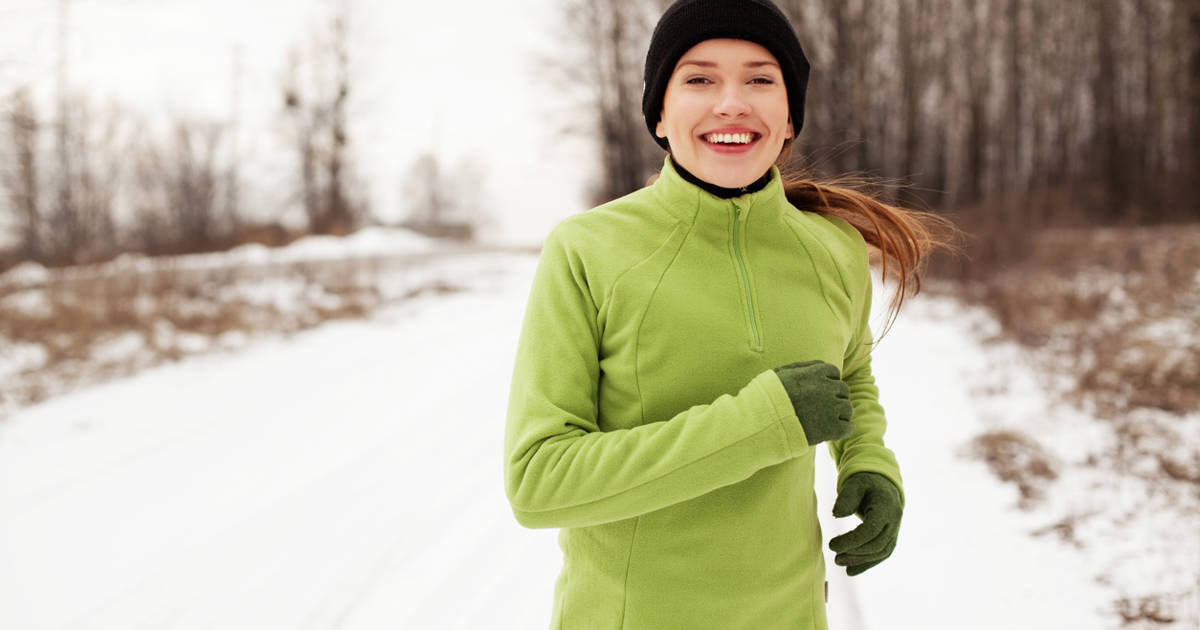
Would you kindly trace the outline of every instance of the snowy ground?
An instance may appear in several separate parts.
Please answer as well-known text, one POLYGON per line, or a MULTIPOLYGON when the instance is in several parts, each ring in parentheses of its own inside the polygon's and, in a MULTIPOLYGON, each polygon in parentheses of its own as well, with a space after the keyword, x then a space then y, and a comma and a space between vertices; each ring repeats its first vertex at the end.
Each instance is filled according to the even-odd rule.
POLYGON ((153 258, 130 254, 102 264, 49 269, 28 261, 0 274, 0 423, 11 411, 79 387, 187 356, 215 351, 239 351, 256 338, 286 336, 332 319, 355 318, 424 291, 444 292, 493 272, 488 253, 510 253, 520 249, 495 245, 440 242, 403 228, 366 228, 346 237, 308 236, 278 249, 250 243, 224 252, 153 258))
MULTIPOLYGON (((0 628, 69 628, 545 628, 560 559, 554 530, 525 530, 515 523, 503 494, 501 465, 504 413, 515 345, 535 257, 511 255, 490 258, 490 273, 461 278, 468 291, 420 295, 366 320, 333 322, 288 338, 257 341, 240 350, 194 357, 27 407, 0 422, 0 628)), ((987 321, 944 298, 917 298, 875 352, 875 371, 890 420, 888 440, 902 464, 908 501, 898 549, 889 560, 856 578, 847 578, 829 556, 831 627, 840 630, 899 628, 1120 628, 1112 601, 1132 583, 1178 591, 1200 574, 1188 571, 1187 554, 1200 554, 1187 534, 1164 542, 1149 524, 1133 536, 1083 532, 1084 547, 1029 533, 1057 522, 1065 505, 1104 507, 1095 480, 1064 465, 1056 482, 1060 499, 1017 510, 1017 492, 963 452, 975 434, 1050 413, 1059 420, 1040 437, 1067 463, 1086 441, 1103 439, 1081 415, 1056 407, 1012 347, 981 344, 987 321), (1157 555, 1167 541, 1180 545, 1166 578, 1157 555)), ((832 469, 823 457, 819 493, 824 514, 832 504, 832 469)), ((1173 611, 1183 624, 1200 617, 1195 601, 1173 611)), ((827 519, 827 538, 852 525, 827 519)))

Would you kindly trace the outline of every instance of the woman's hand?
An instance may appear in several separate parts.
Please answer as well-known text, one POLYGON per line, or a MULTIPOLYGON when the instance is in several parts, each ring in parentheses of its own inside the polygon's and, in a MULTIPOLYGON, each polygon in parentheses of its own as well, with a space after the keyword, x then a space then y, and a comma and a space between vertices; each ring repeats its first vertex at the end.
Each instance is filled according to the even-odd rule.
POLYGON ((830 540, 830 549, 836 553, 834 560, 835 564, 847 567, 847 574, 852 576, 862 573, 890 556, 896 545, 902 512, 900 493, 897 487, 885 476, 869 472, 858 472, 847 478, 838 494, 833 510, 834 517, 845 517, 858 512, 863 522, 855 529, 830 540))
POLYGON ((852 408, 849 398, 849 386, 840 379, 840 371, 834 366, 821 361, 805 361, 774 368, 788 394, 805 433, 809 445, 815 445, 824 441, 846 438, 852 431, 852 408))

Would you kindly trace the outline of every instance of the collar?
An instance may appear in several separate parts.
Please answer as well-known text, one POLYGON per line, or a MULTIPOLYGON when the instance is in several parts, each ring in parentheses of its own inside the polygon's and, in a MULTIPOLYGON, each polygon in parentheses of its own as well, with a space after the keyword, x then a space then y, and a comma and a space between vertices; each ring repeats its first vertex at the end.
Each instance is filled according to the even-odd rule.
POLYGON ((735 188, 722 187, 703 180, 693 174, 681 165, 672 163, 675 169, 681 177, 718 197, 727 199, 758 191, 764 188, 771 179, 773 175, 770 169, 759 178, 746 186, 735 188))
POLYGON ((765 212, 775 215, 783 215, 787 204, 778 202, 785 198, 778 166, 772 165, 768 173, 770 180, 759 190, 728 198, 719 197, 684 178, 668 155, 665 159, 659 176, 651 186, 655 195, 671 214, 691 225, 704 220, 715 220, 725 224, 735 216, 735 208, 744 213, 757 208, 766 208, 755 212, 756 216, 765 212))

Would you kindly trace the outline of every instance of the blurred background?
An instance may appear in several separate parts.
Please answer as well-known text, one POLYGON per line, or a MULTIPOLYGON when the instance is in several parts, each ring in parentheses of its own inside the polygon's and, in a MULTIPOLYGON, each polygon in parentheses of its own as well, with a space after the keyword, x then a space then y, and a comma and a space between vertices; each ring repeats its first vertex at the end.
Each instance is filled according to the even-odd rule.
MULTIPOLYGON (((432 3, 386 0, 0 0, 0 592, 0 625, 6 627, 370 627, 374 623, 463 628, 505 610, 515 627, 544 626, 557 560, 554 540, 518 530, 497 491, 504 399, 523 302, 541 240, 558 221, 641 187, 664 160, 641 116, 642 66, 650 33, 666 0, 535 0, 432 3), (305 470, 368 470, 353 480, 442 476, 437 510, 415 515, 408 495, 392 511, 339 501, 379 495, 357 485, 312 494, 278 476, 233 493, 246 480, 176 465, 234 441, 271 440, 275 430, 309 436, 304 458, 266 441, 234 458, 260 473, 294 460, 305 470), (354 544, 347 560, 334 545, 301 570, 278 560, 296 547, 230 538, 264 499, 324 500, 314 517, 354 544), (428 414, 444 414, 453 399, 455 415, 489 418, 472 473, 457 473, 408 438, 398 456, 358 450, 428 414), (264 583, 233 584, 224 596, 212 584, 246 567, 332 576, 307 585, 322 604, 301 621, 244 600, 264 583), (465 534, 478 553, 504 546, 508 563, 441 550, 422 557, 414 540, 465 534), (485 351, 493 385, 466 402, 450 374, 485 351), (173 592, 156 579, 220 548, 245 550, 197 570, 173 592), (131 524, 140 491, 179 501, 170 514, 131 524), (536 588, 518 597, 504 573, 486 573, 531 557, 536 588), (448 611, 452 583, 466 578, 484 594, 463 609, 448 611), (466 515, 505 528, 501 544, 458 522, 466 515), (263 381, 256 390, 222 389, 222 373, 263 381), (376 538, 327 515, 359 511, 376 538), (415 591, 418 560, 442 581, 415 591), (175 543, 192 526, 211 547, 175 543), (110 560, 132 566, 115 579, 101 568, 110 560)), ((962 602, 995 609, 974 627, 1049 627, 1076 612, 1088 620, 1075 627, 1200 628, 1200 207, 1200 3, 1195 0, 776 0, 792 20, 812 66, 805 121, 791 164, 819 178, 847 176, 893 203, 944 214, 965 232, 960 252, 932 260, 920 296, 897 324, 894 344, 958 374, 965 417, 941 417, 961 439, 920 457, 987 471, 970 482, 1007 490, 988 506, 1017 538, 1071 553, 1086 595, 1056 616, 1025 591, 962 602)), ((862 582, 860 595, 900 590, 904 573, 862 582)), ((840 627, 871 627, 871 615, 849 605, 840 627)), ((422 437, 455 441, 454 433, 424 422, 422 437)), ((888 411, 902 418, 907 392, 888 411)))

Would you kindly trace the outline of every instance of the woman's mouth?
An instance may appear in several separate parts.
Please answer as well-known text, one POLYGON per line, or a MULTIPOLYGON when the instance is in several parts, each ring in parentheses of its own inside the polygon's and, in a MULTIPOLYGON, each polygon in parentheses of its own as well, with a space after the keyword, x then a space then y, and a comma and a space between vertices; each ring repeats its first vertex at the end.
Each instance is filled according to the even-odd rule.
POLYGON ((718 153, 742 153, 747 151, 761 138, 761 134, 754 132, 715 132, 702 135, 701 139, 707 147, 718 153))

